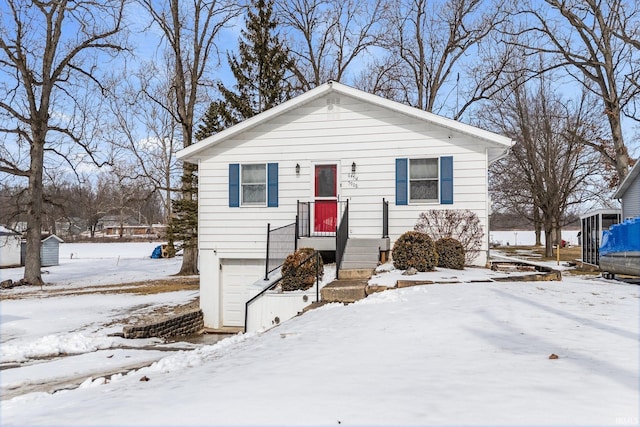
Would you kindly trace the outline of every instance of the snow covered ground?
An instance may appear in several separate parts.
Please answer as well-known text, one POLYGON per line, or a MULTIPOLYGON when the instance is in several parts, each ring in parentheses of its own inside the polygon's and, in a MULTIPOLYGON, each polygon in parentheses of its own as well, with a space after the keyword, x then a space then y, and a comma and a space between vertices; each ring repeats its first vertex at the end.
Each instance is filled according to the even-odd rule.
MULTIPOLYGON (((178 257, 170 259, 150 259, 153 249, 161 243, 153 242, 133 242, 131 243, 64 243, 60 245, 60 251, 59 255, 60 265, 56 266, 44 267, 42 278, 48 284, 53 284, 59 287, 77 288, 93 285, 105 285, 163 278, 176 273, 179 269, 182 259, 178 257)), ((23 267, 18 268, 0 269, 0 281, 11 279, 15 281, 23 277, 23 267)), ((28 292, 29 288, 18 288, 28 292)))
MULTIPOLYGON (((511 230, 507 231, 490 231, 490 242, 503 245, 531 246, 535 244, 535 232, 532 230, 511 230)), ((562 238, 574 246, 579 244, 577 236, 578 230, 562 230, 562 238)), ((545 241, 543 232, 542 239, 542 245, 545 241)))
MULTIPOLYGON (((187 292, 157 295, 87 295, 0 301, 2 360, 23 363, 21 368, 0 370, 3 399, 0 403, 0 425, 218 425, 222 424, 351 425, 638 425, 640 395, 639 344, 640 287, 617 282, 566 275, 562 282, 529 282, 437 284, 385 291, 348 306, 332 304, 311 311, 266 332, 237 335, 213 345, 199 345, 195 349, 161 353, 158 348, 144 349, 149 342, 126 341, 135 348, 119 349, 119 338, 109 337, 123 311, 140 305, 174 303, 194 297, 187 292), (81 387, 54 393, 31 393, 5 400, 12 387, 87 375, 81 387), (157 359, 157 363, 120 375, 121 366, 143 365, 157 359), (50 348, 60 355, 51 360, 34 360, 34 355, 45 356, 50 348), (109 375, 96 374, 95 366, 102 366, 109 375), (61 357, 64 352, 77 353, 71 357, 61 357)), ((469 269, 462 272, 447 270, 418 274, 415 278, 468 282, 492 274, 485 270, 469 269)), ((402 276, 396 270, 375 275, 373 283, 387 284, 402 276)), ((60 279, 60 286, 81 286, 83 280, 60 279)))

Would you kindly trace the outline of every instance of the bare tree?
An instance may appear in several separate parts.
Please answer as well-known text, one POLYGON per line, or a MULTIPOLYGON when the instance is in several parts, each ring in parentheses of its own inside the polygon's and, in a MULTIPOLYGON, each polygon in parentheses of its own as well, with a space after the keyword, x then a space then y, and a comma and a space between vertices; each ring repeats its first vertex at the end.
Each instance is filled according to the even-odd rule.
POLYGON ((19 160, 26 160, 28 164, 15 163, 16 157, 3 157, 0 161, 0 171, 28 179, 28 199, 26 216, 28 221, 26 261, 24 279, 31 284, 42 285, 40 251, 43 199, 43 173, 46 155, 62 154, 72 167, 73 159, 61 148, 69 144, 82 150, 85 155, 98 162, 95 156, 96 140, 99 136, 97 102, 103 89, 97 70, 99 62, 107 62, 110 57, 123 49, 123 42, 117 38, 121 33, 125 0, 87 1, 33 1, 7 0, 0 11, 2 22, 0 30, 0 131, 12 141, 19 160))
POLYGON ((385 46, 391 53, 390 61, 396 62, 397 66, 388 69, 402 95, 402 101, 415 107, 432 112, 441 112, 452 96, 456 98, 452 116, 457 120, 473 102, 489 97, 504 65, 504 59, 492 59, 497 53, 506 56, 507 51, 499 52, 497 48, 498 41, 489 38, 504 17, 502 2, 487 0, 456 0, 452 1, 400 0, 388 19, 388 29, 385 40, 385 46), (460 73, 465 78, 465 69, 475 84, 461 92, 460 73), (475 57, 472 63, 464 64, 465 55, 475 57), (457 98, 464 94, 465 100, 460 107, 457 98), (491 47, 483 49, 481 45, 485 40, 491 47))
POLYGON ((636 103, 640 88, 637 83, 640 76, 640 44, 639 40, 640 16, 640 3, 621 0, 602 1, 598 0, 545 0, 547 7, 540 7, 540 2, 529 1, 518 3, 518 15, 526 18, 525 28, 512 34, 519 36, 533 35, 519 45, 534 55, 544 52, 554 57, 555 61, 549 68, 561 67, 586 89, 599 97, 601 104, 600 111, 606 116, 611 137, 603 140, 583 140, 582 143, 598 150, 617 173, 618 182, 626 176, 630 160, 622 129, 623 115, 639 121, 636 103), (536 44, 529 43, 533 39, 538 40, 536 44))
POLYGON ((364 2, 356 0, 292 0, 277 2, 275 6, 278 19, 283 28, 290 54, 295 63, 294 72, 299 90, 304 91, 311 89, 329 80, 342 81, 347 77, 348 70, 354 63, 363 58, 363 54, 369 49, 380 44, 382 35, 385 30, 382 24, 382 19, 388 8, 388 0, 372 0, 364 2))
POLYGON ((172 194, 180 190, 177 182, 181 169, 175 156, 180 146, 180 126, 165 106, 176 105, 172 96, 176 94, 171 89, 171 84, 156 63, 150 61, 143 64, 140 71, 131 76, 121 76, 119 85, 114 85, 116 92, 110 98, 110 108, 115 120, 112 124, 113 144, 125 153, 131 165, 134 165, 147 184, 151 183, 162 200, 164 215, 164 223, 167 224, 171 216, 171 206, 172 194), (148 78, 151 74, 156 78, 148 78))
MULTIPOLYGON (((238 5, 231 0, 192 0, 188 2, 173 0, 158 2, 151 0, 139 0, 140 4, 147 10, 151 17, 153 25, 160 29, 172 65, 169 74, 171 83, 169 96, 155 98, 153 93, 145 91, 146 95, 172 115, 173 119, 180 127, 180 135, 183 147, 188 147, 193 143, 194 133, 194 113, 203 89, 207 81, 207 71, 218 62, 216 42, 220 32, 230 20, 240 12, 238 5)), ((184 251, 183 260, 179 275, 193 275, 198 273, 197 262, 197 239, 193 238, 183 242, 184 251)), ((193 185, 196 166, 188 163, 183 163, 182 200, 191 201, 196 197, 193 185)), ((190 235, 197 236, 193 231, 190 235)))
POLYGON ((564 99, 553 90, 546 78, 540 77, 525 83, 519 80, 504 98, 496 99, 489 104, 483 116, 486 124, 511 137, 516 141, 509 156, 492 166, 491 190, 499 204, 528 218, 535 223, 541 222, 545 233, 546 255, 552 256, 552 245, 559 242, 564 218, 569 207, 585 201, 592 183, 591 179, 601 168, 598 153, 582 144, 583 140, 601 138, 601 125, 593 114, 593 102, 585 91, 578 99, 564 99))

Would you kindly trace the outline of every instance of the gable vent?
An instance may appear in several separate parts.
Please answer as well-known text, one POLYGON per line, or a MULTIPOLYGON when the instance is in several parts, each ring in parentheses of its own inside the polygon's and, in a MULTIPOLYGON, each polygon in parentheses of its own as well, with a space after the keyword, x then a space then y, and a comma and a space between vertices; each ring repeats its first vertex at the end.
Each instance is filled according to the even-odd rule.
POLYGON ((338 97, 328 97, 326 100, 326 104, 328 108, 328 110, 332 110, 334 106, 339 105, 340 105, 340 98, 338 97))

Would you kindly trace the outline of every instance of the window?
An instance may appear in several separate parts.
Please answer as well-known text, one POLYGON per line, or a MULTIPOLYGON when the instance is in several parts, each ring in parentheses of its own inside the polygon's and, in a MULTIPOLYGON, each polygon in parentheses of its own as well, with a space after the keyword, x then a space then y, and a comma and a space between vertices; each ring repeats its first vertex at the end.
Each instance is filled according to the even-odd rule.
POLYGON ((417 203, 426 202, 438 202, 438 196, 440 204, 454 204, 453 169, 453 156, 441 156, 440 158, 418 159, 396 158, 396 205, 401 206, 409 204, 409 201, 417 203))
POLYGON ((267 197, 267 181, 266 164, 243 164, 241 167, 241 204, 244 206, 255 205, 262 206, 266 205, 267 197))
POLYGON ((438 161, 437 157, 427 159, 409 159, 409 198, 411 202, 438 201, 438 184, 439 180, 438 161))
POLYGON ((256 164, 247 164, 241 165, 237 163, 233 163, 229 165, 229 207, 237 208, 241 206, 257 206, 278 207, 278 163, 256 164))

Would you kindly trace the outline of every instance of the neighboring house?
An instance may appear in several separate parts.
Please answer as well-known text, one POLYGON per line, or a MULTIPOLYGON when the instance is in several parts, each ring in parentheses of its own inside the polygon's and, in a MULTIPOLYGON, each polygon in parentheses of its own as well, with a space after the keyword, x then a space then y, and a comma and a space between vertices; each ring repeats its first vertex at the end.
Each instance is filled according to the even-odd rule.
POLYGON ((85 220, 81 218, 77 217, 64 217, 58 219, 55 223, 55 227, 56 233, 62 237, 67 238, 72 238, 78 236, 87 231, 88 227, 85 220))
POLYGON ((640 159, 629 172, 614 195, 614 198, 620 200, 622 207, 622 220, 640 217, 640 159))
POLYGON ((0 267, 14 267, 20 265, 21 234, 14 231, 3 226, 0 226, 0 267))
POLYGON ((96 231, 101 232, 104 237, 112 237, 116 238, 123 237, 138 238, 156 237, 160 231, 158 227, 149 226, 141 223, 133 217, 129 216, 123 217, 119 215, 109 215, 101 218, 98 222, 96 229, 96 231))
POLYGON ((243 326, 244 303, 250 298, 249 286, 265 275, 265 255, 268 223, 273 228, 293 223, 298 218, 299 245, 329 251, 336 250, 336 230, 348 205, 348 243, 361 239, 378 253, 387 251, 398 236, 414 227, 420 213, 432 209, 470 209, 478 215, 486 237, 481 255, 475 262, 483 267, 487 262, 489 198, 488 193, 488 165, 505 155, 512 142, 509 138, 395 102, 334 82, 329 82, 180 151, 178 158, 198 164, 199 196, 200 299, 207 327, 243 326), (389 203, 385 210, 383 200, 389 203))
MULTIPOLYGON (((47 235, 43 234, 41 237, 41 245, 40 249, 41 265, 43 267, 54 266, 59 265, 59 244, 64 242, 63 240, 54 234, 47 235)), ((25 265, 26 259, 26 241, 22 241, 21 252, 21 259, 20 261, 21 265, 25 265)))

